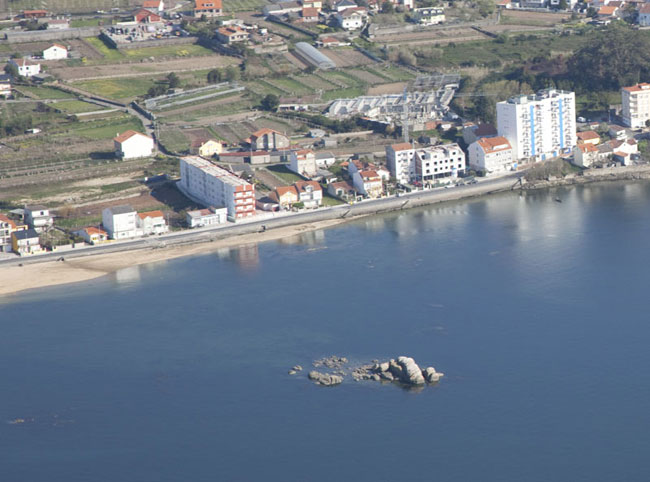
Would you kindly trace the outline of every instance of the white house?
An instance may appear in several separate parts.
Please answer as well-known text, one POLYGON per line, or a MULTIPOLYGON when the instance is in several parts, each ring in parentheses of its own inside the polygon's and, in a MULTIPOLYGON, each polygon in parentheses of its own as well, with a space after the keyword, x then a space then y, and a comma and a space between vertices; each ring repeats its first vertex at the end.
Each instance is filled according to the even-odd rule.
POLYGON ((355 171, 352 176, 355 189, 360 193, 370 198, 377 198, 381 196, 383 192, 383 185, 381 177, 373 170, 363 170, 359 171, 355 171))
POLYGON ((187 225, 192 228, 216 225, 227 222, 227 207, 220 208, 210 207, 206 209, 195 210, 187 212, 186 219, 187 225))
MULTIPOLYGON (((621 89, 622 99, 622 117, 624 122, 627 126, 635 129, 645 127, 647 121, 650 120, 650 83, 640 83, 634 86, 624 87, 621 89)), ((646 4, 650 8, 650 3, 646 4)))
POLYGON ((575 93, 553 89, 547 89, 539 92, 535 95, 522 95, 511 98, 506 101, 498 102, 496 106, 498 131, 498 135, 507 138, 515 153, 515 159, 531 158, 535 160, 543 160, 571 152, 577 141, 576 134, 575 93))
POLYGON ((639 10, 638 17, 638 22, 640 26, 645 27, 650 26, 650 3, 644 3, 639 10))
POLYGON ((579 166, 587 168, 591 166, 595 162, 599 159, 599 149, 595 145, 588 143, 582 143, 575 146, 573 153, 573 163, 579 166))
POLYGON ((314 181, 298 181, 293 183, 298 195, 298 201, 303 203, 306 208, 318 208, 322 203, 322 189, 318 182, 314 181))
POLYGON ((26 205, 24 209, 24 218, 28 226, 34 229, 38 232, 42 232, 45 229, 53 225, 53 218, 47 207, 40 205, 26 205))
POLYGON ((352 7, 336 13, 334 17, 337 25, 342 28, 349 31, 359 29, 364 26, 367 16, 367 10, 363 7, 352 7))
POLYGON ((140 235, 147 235, 162 234, 168 232, 169 229, 163 213, 159 210, 153 211, 138 213, 136 220, 136 225, 140 235))
POLYGON ((90 226, 77 231, 73 233, 83 238, 85 242, 94 245, 102 243, 108 241, 108 233, 102 229, 90 226))
POLYGON ((337 12, 340 12, 349 8, 353 8, 358 7, 356 3, 350 0, 341 0, 337 2, 336 2, 334 6, 334 10, 337 12))
POLYGON ((310 178, 317 174, 317 166, 314 152, 310 149, 301 149, 303 150, 292 151, 290 157, 290 162, 289 169, 296 173, 305 177, 310 178))
POLYGON ((128 130, 113 139, 115 148, 116 156, 125 159, 131 159, 135 158, 148 157, 152 155, 154 147, 154 142, 152 138, 144 134, 132 130, 128 130))
POLYGON ((468 150, 470 167, 473 169, 490 173, 499 172, 503 172, 511 170, 517 165, 513 158, 513 151, 511 145, 505 137, 499 136, 490 138, 481 138, 469 145, 468 150))
POLYGON ((122 205, 113 207, 105 208, 102 213, 102 224, 111 239, 123 239, 136 237, 140 234, 137 228, 137 213, 130 205, 122 205))
POLYGON ((441 145, 429 146, 415 150, 415 165, 416 181, 424 183, 438 182, 450 178, 455 178, 465 172, 466 168, 466 157, 464 152, 457 143, 453 143, 441 145))
POLYGON ((42 251, 38 234, 35 230, 30 228, 30 229, 14 231, 11 233, 12 245, 12 251, 20 255, 37 254, 42 251))
POLYGON ((66 59, 68 56, 68 51, 66 47, 62 45, 58 44, 54 44, 49 47, 43 51, 42 55, 44 60, 55 60, 66 59))
POLYGON ((150 10, 160 15, 164 12, 164 1, 162 0, 144 0, 142 7, 148 10, 150 10))
POLYGON ((443 23, 445 19, 444 9, 439 7, 424 7, 413 9, 412 16, 414 20, 421 24, 426 25, 431 25, 443 23))
POLYGON ((336 157, 332 152, 326 151, 328 152, 316 152, 315 157, 317 167, 322 168, 326 168, 332 165, 336 162, 336 157))
POLYGON ((385 147, 388 165, 391 175, 396 179, 398 183, 405 184, 412 182, 415 178, 415 149, 413 145, 409 143, 400 143, 391 145, 385 147))
POLYGON ((6 99, 11 96, 12 92, 12 79, 11 75, 7 74, 0 74, 0 96, 6 99))
POLYGON ((31 61, 26 59, 10 59, 9 63, 17 67, 19 75, 25 77, 31 77, 40 73, 41 69, 40 63, 31 61))

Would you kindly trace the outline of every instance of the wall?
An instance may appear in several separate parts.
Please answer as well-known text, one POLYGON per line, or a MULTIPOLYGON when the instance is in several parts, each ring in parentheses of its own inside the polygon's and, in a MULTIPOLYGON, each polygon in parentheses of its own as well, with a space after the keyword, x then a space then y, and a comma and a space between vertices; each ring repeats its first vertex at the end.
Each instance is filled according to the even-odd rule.
POLYGON ((97 26, 95 27, 88 27, 72 28, 64 30, 23 31, 5 31, 5 41, 0 41, 0 43, 20 43, 46 41, 61 40, 98 36, 102 28, 97 26))

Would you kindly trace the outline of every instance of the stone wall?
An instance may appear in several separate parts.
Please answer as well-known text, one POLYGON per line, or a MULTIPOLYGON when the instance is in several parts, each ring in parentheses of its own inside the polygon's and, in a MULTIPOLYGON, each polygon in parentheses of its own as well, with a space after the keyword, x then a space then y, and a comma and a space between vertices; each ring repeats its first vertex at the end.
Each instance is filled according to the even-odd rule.
POLYGON ((100 34, 101 27, 85 27, 73 28, 62 30, 23 31, 8 31, 4 32, 5 36, 5 40, 0 42, 12 43, 21 43, 47 41, 62 40, 90 37, 94 37, 100 34))

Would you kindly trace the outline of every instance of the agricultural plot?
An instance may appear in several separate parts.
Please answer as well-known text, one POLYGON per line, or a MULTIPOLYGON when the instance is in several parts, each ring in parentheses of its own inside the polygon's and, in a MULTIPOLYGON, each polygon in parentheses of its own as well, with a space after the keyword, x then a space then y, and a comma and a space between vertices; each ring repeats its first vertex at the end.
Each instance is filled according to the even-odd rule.
POLYGON ((386 83, 385 79, 367 70, 355 69, 345 71, 349 74, 358 79, 363 83, 374 85, 379 84, 386 83))
POLYGON ((258 79, 258 80, 245 83, 245 86, 252 92, 260 96, 264 96, 268 94, 278 95, 279 96, 286 95, 286 92, 268 82, 267 80, 262 79, 258 79))
POLYGON ((92 13, 101 10, 110 11, 111 8, 118 7, 125 9, 129 9, 134 6, 141 5, 141 0, 49 0, 45 2, 42 0, 0 0, 0 10, 6 12, 10 10, 14 12, 25 10, 46 8, 55 13, 73 12, 78 13, 92 13))
POLYGON ((72 83, 73 86, 88 92, 108 98, 116 100, 122 100, 129 101, 146 94, 149 89, 155 84, 155 80, 145 76, 141 77, 104 79, 81 81, 72 83))
POLYGON ((281 78, 268 79, 267 82, 281 90, 287 94, 292 95, 297 95, 308 94, 313 93, 314 90, 295 79, 287 77, 279 77, 281 78))
POLYGON ((225 12, 257 11, 269 3, 264 0, 223 0, 223 7, 225 12))
POLYGON ((71 127, 75 134, 81 137, 95 140, 104 139, 112 139, 119 133, 129 130, 144 131, 143 125, 139 119, 128 115, 123 115, 114 119, 102 120, 72 124, 71 127))
POLYGON ((36 99, 73 99, 76 97, 74 95, 64 91, 54 88, 48 87, 24 86, 20 85, 22 86, 17 86, 16 90, 23 93, 24 95, 29 96, 36 99))
POLYGON ((66 100, 58 102, 54 105, 55 108, 63 113, 68 114, 74 114, 90 112, 99 111, 103 110, 106 108, 99 105, 91 103, 78 100, 66 100))
POLYGON ((319 89, 325 91, 335 90, 340 87, 322 78, 312 74, 313 75, 305 75, 299 77, 300 82, 306 85, 310 86, 314 89, 319 89))
POLYGON ((189 150, 191 142, 188 136, 184 135, 186 130, 174 127, 165 127, 160 129, 159 134, 161 143, 168 151, 176 153, 181 153, 189 150))
POLYGON ((352 48, 345 48, 343 49, 319 49, 319 51, 331 59, 335 63, 338 68, 353 67, 375 64, 376 62, 360 52, 352 48))

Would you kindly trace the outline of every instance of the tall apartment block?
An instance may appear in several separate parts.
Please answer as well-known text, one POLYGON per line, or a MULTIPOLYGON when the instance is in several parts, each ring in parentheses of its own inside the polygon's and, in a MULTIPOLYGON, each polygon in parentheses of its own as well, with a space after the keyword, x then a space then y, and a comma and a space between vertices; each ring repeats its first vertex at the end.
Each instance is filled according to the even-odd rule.
POLYGON ((638 128, 645 127, 647 122, 650 118, 650 84, 646 83, 642 83, 628 87, 621 88, 622 102, 622 117, 626 126, 633 128, 638 128))
POLYGON ((576 144, 576 128, 575 93, 552 89, 539 91, 536 95, 524 95, 513 97, 506 101, 498 102, 496 106, 497 114, 498 134, 506 138, 512 146, 516 159, 532 158, 536 160, 543 160, 570 152, 576 144))

